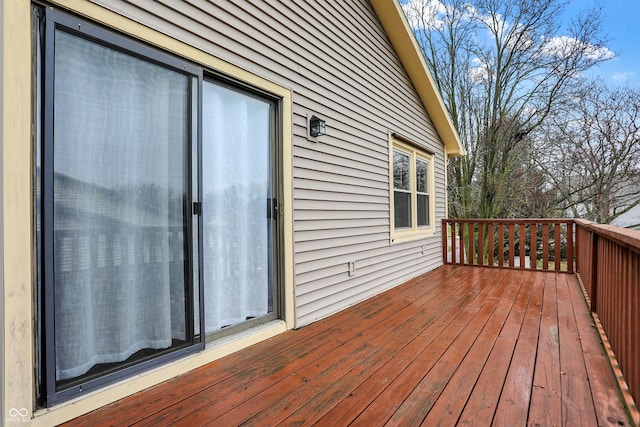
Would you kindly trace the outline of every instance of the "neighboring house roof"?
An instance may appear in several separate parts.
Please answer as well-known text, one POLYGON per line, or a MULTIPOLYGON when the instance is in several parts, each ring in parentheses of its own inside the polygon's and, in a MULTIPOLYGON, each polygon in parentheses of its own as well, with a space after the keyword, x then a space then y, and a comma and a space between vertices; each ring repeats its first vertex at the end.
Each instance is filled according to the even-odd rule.
POLYGON ((426 109, 439 135, 443 142, 448 156, 458 156, 466 154, 459 137, 425 61, 420 51, 419 46, 401 7, 397 0, 370 0, 375 11, 426 109))
POLYGON ((640 230, 640 204, 630 210, 619 216, 610 223, 613 225, 633 229, 640 230))

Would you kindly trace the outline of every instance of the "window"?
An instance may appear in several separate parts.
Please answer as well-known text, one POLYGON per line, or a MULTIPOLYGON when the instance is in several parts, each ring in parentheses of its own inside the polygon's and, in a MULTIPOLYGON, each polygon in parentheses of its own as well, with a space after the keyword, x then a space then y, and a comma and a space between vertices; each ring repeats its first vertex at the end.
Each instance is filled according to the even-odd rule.
POLYGON ((394 148, 393 153, 394 200, 394 224, 396 229, 412 228, 412 194, 411 163, 411 156, 410 154, 394 148))
POLYGON ((395 138, 391 138, 390 149, 390 176, 392 196, 391 201, 392 220, 391 237, 393 242, 397 242, 427 236, 434 232, 434 208, 432 196, 433 192, 433 155, 400 141, 395 138))
POLYGON ((278 230, 276 208, 278 189, 276 133, 278 98, 216 78, 209 78, 201 67, 47 7, 42 13, 35 55, 37 91, 36 180, 35 190, 39 320, 38 338, 40 403, 48 406, 205 347, 205 339, 213 339, 278 317, 278 230))

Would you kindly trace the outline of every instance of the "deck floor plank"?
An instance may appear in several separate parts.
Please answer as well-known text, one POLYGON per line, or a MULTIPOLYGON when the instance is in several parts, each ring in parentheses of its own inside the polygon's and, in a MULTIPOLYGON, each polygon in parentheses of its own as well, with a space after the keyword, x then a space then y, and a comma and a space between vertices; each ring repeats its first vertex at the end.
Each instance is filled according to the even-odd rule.
POLYGON ((530 405, 531 393, 537 348, 537 341, 539 333, 541 312, 544 290, 544 275, 537 276, 525 312, 525 316, 504 385, 494 417, 492 425, 503 426, 509 425, 514 426, 526 426, 528 412, 530 405))
MULTIPOLYGON (((273 384, 262 392, 260 398, 262 405, 256 405, 256 399, 251 399, 235 407, 221 417, 216 419, 216 423, 220 425, 234 425, 256 416, 260 417, 250 420, 257 423, 261 418, 268 418, 275 422, 277 417, 286 417, 287 414, 301 406, 314 396, 322 395, 325 388, 335 385, 343 386, 343 377, 347 372, 350 377, 359 377, 363 368, 374 369, 377 358, 384 362, 384 355, 380 356, 380 345, 372 346, 368 343, 379 343, 401 341, 410 337, 413 331, 409 328, 403 326, 404 320, 409 317, 431 317, 414 307, 408 306, 394 315, 364 331, 357 339, 352 340, 328 353, 321 358, 299 370, 295 375, 303 380, 305 385, 304 389, 285 387, 278 383, 273 384), (368 353, 360 353, 363 341, 367 346, 368 353), (357 364, 352 367, 349 363, 350 358, 355 358, 357 364)), ((448 295, 441 293, 437 295, 428 295, 430 299, 444 303, 448 295)), ((189 417, 188 422, 197 422, 196 418, 189 417)), ((202 418, 205 414, 201 412, 198 416, 202 418)), ((421 306, 419 299, 415 306, 421 306)))
MULTIPOLYGON (((432 344, 423 351, 401 372, 397 376, 392 378, 388 385, 365 409, 353 422, 353 426, 371 426, 387 420, 402 406, 406 398, 412 393, 414 389, 448 349, 464 331, 473 331, 474 327, 470 327, 471 321, 476 315, 482 305, 481 301, 491 296, 496 290, 490 285, 495 282, 495 276, 490 277, 487 275, 479 279, 476 286, 482 291, 459 312, 454 320, 437 338, 432 344)), ((490 309, 485 308, 485 312, 490 309)))
POLYGON ((390 420, 391 425, 398 425, 413 426, 420 425, 450 380, 464 356, 475 341, 481 330, 495 310, 496 306, 484 305, 477 312, 466 327, 433 365, 426 375, 417 383, 409 395, 396 410, 390 420))
POLYGON ((584 359, 584 354, 580 343, 581 339, 577 328, 575 316, 569 294, 567 279, 567 275, 559 274, 557 278, 557 287, 558 327, 562 350, 560 354, 560 376, 562 387, 562 417, 564 426, 572 422, 578 425, 597 425, 597 420, 590 385, 584 359))
POLYGON ((449 306, 413 340, 409 342, 396 353, 392 354, 381 368, 366 379, 347 396, 332 408, 319 419, 318 425, 334 426, 337 421, 339 425, 345 425, 349 423, 372 402, 377 399, 379 395, 390 383, 394 379, 416 360, 419 355, 438 338, 446 337, 446 328, 450 328, 455 331, 459 326, 458 324, 450 326, 450 323, 457 319, 460 325, 464 319, 460 317, 460 313, 479 292, 481 288, 475 287, 473 292, 468 291, 465 298, 460 298, 456 303, 449 306))
POLYGON ((556 426, 561 425, 562 412, 561 405, 561 391, 560 341, 558 319, 557 286, 555 273, 544 273, 545 280, 544 285, 544 295, 536 361, 531 400, 531 408, 529 414, 529 422, 533 425, 541 425, 556 426))
POLYGON ((467 266, 445 266, 304 328, 285 333, 68 422, 66 425, 212 426, 255 425, 315 425, 320 426, 429 425, 630 425, 605 355, 574 275, 467 266))
MULTIPOLYGON (((442 295, 441 301, 433 300, 426 301, 421 305, 422 311, 416 315, 403 316, 401 321, 382 342, 386 342, 381 351, 366 361, 366 369, 360 372, 351 372, 339 382, 333 383, 324 389, 322 393, 317 393, 309 398, 307 402, 282 422, 292 425, 315 422, 346 398, 361 384, 372 375, 376 373, 390 358, 390 354, 397 354, 404 350, 408 343, 420 342, 419 335, 423 333, 427 325, 431 325, 448 312, 455 312, 466 305, 468 299, 475 295, 464 286, 442 295)), ((452 313, 449 318, 454 318, 452 313)))
POLYGON ((462 413, 458 420, 458 425, 491 425, 494 416, 517 341, 536 275, 532 274, 527 274, 510 311, 506 321, 496 340, 495 344, 483 369, 475 385, 468 398, 462 413))
POLYGON ((469 351, 459 365, 453 376, 428 413, 422 424, 424 426, 445 425, 455 425, 463 410, 472 390, 477 382, 500 333, 516 300, 518 294, 523 284, 522 274, 506 286, 501 286, 504 292, 496 303, 497 307, 480 333, 469 351))

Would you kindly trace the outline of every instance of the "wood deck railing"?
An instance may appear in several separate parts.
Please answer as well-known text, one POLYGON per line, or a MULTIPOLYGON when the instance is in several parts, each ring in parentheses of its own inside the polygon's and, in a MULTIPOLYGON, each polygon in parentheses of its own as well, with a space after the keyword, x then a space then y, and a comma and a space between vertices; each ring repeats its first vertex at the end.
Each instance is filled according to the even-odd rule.
POLYGON ((577 270, 584 284, 585 289, 590 298, 591 310, 596 313, 612 348, 633 398, 636 402, 640 402, 640 232, 606 225, 600 225, 588 221, 576 220, 577 261, 577 270))
POLYGON ((490 267, 573 272, 577 272, 582 280, 595 317, 600 322, 635 402, 640 402, 640 232, 576 219, 442 219, 444 264, 478 265, 490 267))
POLYGON ((458 264, 541 270, 574 272, 574 221, 570 219, 443 219, 443 259, 446 264, 458 264))

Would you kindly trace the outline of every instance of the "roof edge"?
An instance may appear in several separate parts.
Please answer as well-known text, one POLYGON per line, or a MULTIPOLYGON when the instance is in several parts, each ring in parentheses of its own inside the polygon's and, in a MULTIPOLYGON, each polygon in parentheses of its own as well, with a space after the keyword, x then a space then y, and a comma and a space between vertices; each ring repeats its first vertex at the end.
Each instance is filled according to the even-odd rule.
POLYGON ((437 131, 444 144, 447 156, 459 156, 467 154, 461 143, 460 139, 421 52, 418 44, 398 0, 369 0, 387 35, 407 72, 437 131))

